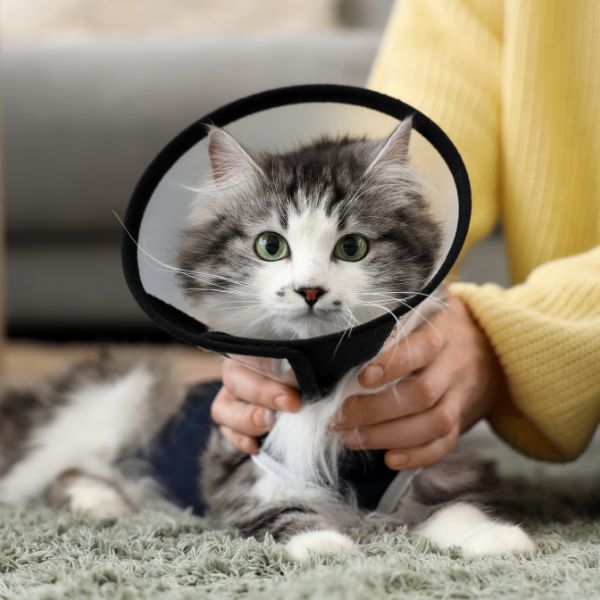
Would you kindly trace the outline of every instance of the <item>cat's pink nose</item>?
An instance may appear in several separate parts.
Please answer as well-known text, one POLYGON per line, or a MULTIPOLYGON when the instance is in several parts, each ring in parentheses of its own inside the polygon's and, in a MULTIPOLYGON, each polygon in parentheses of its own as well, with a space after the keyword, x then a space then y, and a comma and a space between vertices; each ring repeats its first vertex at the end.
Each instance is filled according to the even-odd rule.
POLYGON ((301 288, 295 289, 296 293, 302 295, 309 306, 313 306, 317 302, 319 298, 328 291, 320 287, 310 288, 305 287, 301 288))

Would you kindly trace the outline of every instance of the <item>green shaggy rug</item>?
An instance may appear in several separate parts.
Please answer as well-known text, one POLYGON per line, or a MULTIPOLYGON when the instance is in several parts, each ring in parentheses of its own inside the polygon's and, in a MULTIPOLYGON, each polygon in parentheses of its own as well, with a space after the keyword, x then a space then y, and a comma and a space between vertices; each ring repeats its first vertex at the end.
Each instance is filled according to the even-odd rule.
POLYGON ((600 599, 600 447, 596 445, 574 464, 563 466, 546 465, 524 459, 495 444, 484 452, 499 460, 501 472, 507 479, 514 500, 505 505, 512 518, 524 524, 538 544, 538 552, 528 557, 464 559, 458 551, 442 552, 400 530, 393 535, 383 534, 362 547, 361 555, 334 559, 316 559, 305 565, 290 563, 276 543, 237 539, 232 533, 206 531, 204 521, 186 514, 175 517, 150 512, 117 519, 91 520, 65 513, 36 508, 0 508, 0 598, 33 600, 105 598, 113 600, 160 599, 313 598, 347 599, 351 598, 456 599, 514 598, 541 599, 600 599))

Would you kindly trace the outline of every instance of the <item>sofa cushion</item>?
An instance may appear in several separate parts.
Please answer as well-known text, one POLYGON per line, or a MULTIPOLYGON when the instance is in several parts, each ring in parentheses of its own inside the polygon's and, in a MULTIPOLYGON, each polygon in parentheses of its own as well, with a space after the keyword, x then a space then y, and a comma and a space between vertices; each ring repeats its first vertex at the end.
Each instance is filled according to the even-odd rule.
POLYGON ((9 239, 62 239, 118 238, 120 228, 111 210, 122 213, 135 184, 147 164, 170 139, 188 124, 223 104, 250 93, 291 84, 325 82, 363 85, 377 46, 378 34, 365 32, 278 38, 209 39, 175 42, 101 42, 67 45, 6 46, 3 57, 6 96, 4 108, 6 172, 7 224, 9 239))

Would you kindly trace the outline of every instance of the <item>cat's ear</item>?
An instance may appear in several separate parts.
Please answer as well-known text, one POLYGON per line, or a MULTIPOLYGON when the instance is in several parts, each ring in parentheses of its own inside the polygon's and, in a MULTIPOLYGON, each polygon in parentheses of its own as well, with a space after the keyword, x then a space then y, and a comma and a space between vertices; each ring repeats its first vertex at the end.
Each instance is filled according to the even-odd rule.
POLYGON ((260 177, 263 173, 259 166, 243 147, 236 141, 234 137, 221 128, 215 127, 210 127, 208 137, 208 151, 213 178, 217 182, 227 181, 233 179, 245 179, 248 181, 260 177))
POLYGON ((388 138, 376 145, 373 154, 373 158, 367 169, 367 173, 374 170, 378 170, 400 164, 407 164, 409 147, 412 128, 412 115, 402 120, 388 138))

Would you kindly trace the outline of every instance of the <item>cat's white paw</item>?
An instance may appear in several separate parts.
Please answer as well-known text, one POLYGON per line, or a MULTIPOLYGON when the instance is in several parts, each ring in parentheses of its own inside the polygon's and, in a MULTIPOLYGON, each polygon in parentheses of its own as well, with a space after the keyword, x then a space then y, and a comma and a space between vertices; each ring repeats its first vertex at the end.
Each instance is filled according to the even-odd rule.
POLYGON ((285 544, 285 549, 289 557, 297 561, 304 561, 310 558, 311 554, 324 555, 335 555, 356 552, 356 545, 352 539, 345 535, 333 530, 322 530, 301 533, 294 536, 285 544))
POLYGON ((479 531, 474 532, 460 542, 460 546, 464 555, 468 557, 481 556, 493 556, 503 554, 517 554, 531 552, 535 551, 535 544, 531 539, 519 526, 506 524, 497 523, 483 528, 479 531))
POLYGON ((132 508, 120 492, 111 485, 95 478, 82 476, 75 478, 66 485, 64 490, 64 494, 66 498, 66 504, 71 511, 104 517, 109 517, 118 516, 132 511, 132 508))
POLYGON ((441 548, 448 548, 452 546, 459 546, 465 556, 489 556, 508 553, 513 554, 535 551, 535 545, 529 537, 519 526, 496 521, 491 518, 478 507, 464 502, 460 502, 443 508, 432 515, 416 532, 429 539, 441 548))

